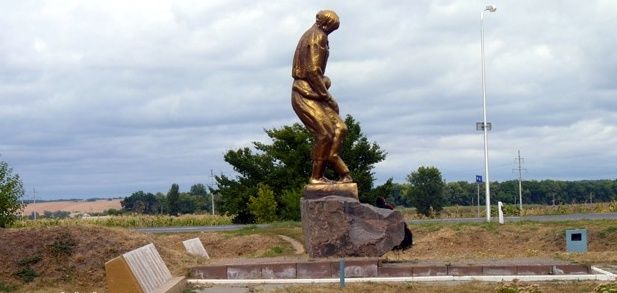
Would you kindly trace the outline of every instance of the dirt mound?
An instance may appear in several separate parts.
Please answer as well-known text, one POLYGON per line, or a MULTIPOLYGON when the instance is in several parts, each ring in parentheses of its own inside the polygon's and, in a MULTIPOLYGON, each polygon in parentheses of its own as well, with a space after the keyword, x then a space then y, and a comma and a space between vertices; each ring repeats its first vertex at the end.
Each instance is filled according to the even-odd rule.
POLYGON ((173 275, 186 275, 190 267, 211 262, 205 258, 189 256, 182 245, 183 240, 199 237, 213 259, 236 257, 257 257, 268 256, 273 247, 279 247, 284 251, 294 251, 290 244, 275 235, 263 235, 259 234, 237 235, 222 233, 191 233, 159 235, 145 234, 121 228, 111 228, 83 225, 68 225, 55 227, 37 228, 0 229, 0 289, 6 285, 16 285, 21 291, 30 292, 38 290, 49 291, 52 287, 60 286, 57 290, 62 291, 105 291, 105 262, 126 252, 153 242, 173 275), (29 277, 31 282, 25 282, 29 277))
POLYGON ((418 260, 437 259, 445 261, 458 261, 470 259, 480 260, 491 259, 549 257, 586 263, 594 262, 605 263, 617 263, 617 248, 614 244, 617 240, 617 228, 612 221, 591 221, 589 222, 581 222, 580 226, 588 230, 589 252, 582 254, 569 254, 565 252, 565 246, 564 231, 580 223, 538 223, 534 222, 524 223, 513 223, 501 226, 494 224, 431 225, 416 225, 411 227, 414 234, 415 245, 410 249, 403 252, 389 252, 384 257, 391 260, 418 260))
POLYGON ((62 226, 60 227, 12 229, 0 229, 0 278, 14 284, 20 284, 31 277, 32 281, 28 286, 35 286, 40 283, 64 284, 69 283, 82 287, 104 287, 104 262, 142 245, 149 243, 149 239, 146 235, 134 233, 124 230, 92 226, 62 226))

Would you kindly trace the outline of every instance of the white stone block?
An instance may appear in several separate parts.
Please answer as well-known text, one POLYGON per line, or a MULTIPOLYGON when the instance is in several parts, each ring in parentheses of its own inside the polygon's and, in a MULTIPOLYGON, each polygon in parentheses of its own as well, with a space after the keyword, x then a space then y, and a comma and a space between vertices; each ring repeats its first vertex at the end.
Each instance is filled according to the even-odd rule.
POLYGON ((504 224, 504 216, 503 211, 502 209, 503 205, 501 201, 498 201, 498 208, 499 222, 500 224, 504 224))
POLYGON ((205 248, 199 238, 192 238, 194 239, 190 239, 183 241, 183 244, 188 254, 199 256, 205 257, 209 259, 209 256, 205 248))

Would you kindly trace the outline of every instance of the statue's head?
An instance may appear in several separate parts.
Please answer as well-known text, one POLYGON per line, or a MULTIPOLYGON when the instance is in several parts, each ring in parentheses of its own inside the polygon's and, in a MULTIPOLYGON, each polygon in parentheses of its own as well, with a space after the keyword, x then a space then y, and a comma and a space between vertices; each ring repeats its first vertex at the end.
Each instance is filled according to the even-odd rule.
POLYGON ((330 10, 322 10, 317 13, 316 18, 316 23, 322 30, 328 34, 339 28, 340 23, 338 15, 334 12, 335 11, 330 10))

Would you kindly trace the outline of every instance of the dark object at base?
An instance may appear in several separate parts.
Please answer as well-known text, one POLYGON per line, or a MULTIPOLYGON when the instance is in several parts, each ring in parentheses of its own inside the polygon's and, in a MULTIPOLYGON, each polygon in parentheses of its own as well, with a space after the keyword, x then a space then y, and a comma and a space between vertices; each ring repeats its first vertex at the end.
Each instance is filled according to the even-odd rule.
MULTIPOLYGON (((405 250, 411 248, 413 245, 413 235, 410 229, 408 228, 407 223, 405 223, 404 228, 405 233, 403 241, 398 245, 393 248, 393 250, 405 250)), ((376 200, 376 206, 380 208, 384 208, 393 210, 394 206, 386 202, 385 198, 383 197, 378 197, 376 200)))
MULTIPOLYGON (((355 198, 333 195, 315 199, 302 198, 301 203, 301 209, 303 230, 305 237, 305 248, 310 257, 346 256, 381 256, 401 243, 404 238, 404 220, 402 214, 393 210, 378 208, 368 204, 362 204, 355 198)), ((334 183, 331 187, 339 185, 334 183)), ((337 194, 335 190, 331 193, 337 194)))
POLYGON ((411 248, 413 245, 413 235, 411 231, 408 227, 406 223, 405 222, 404 229, 405 233, 403 241, 398 245, 393 248, 393 250, 405 250, 411 248))

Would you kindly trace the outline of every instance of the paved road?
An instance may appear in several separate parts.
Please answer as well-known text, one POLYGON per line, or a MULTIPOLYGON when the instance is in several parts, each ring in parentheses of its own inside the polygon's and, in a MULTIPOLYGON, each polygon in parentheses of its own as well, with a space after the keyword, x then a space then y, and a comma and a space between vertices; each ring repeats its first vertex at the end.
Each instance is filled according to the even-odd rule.
MULTIPOLYGON (((206 232, 229 231, 237 230, 253 226, 256 226, 261 228, 269 226, 266 224, 259 224, 257 225, 229 225, 207 226, 172 227, 135 228, 136 231, 148 233, 175 233, 198 232, 206 232)), ((617 213, 604 213, 600 214, 574 214, 560 215, 538 216, 512 217, 506 217, 505 222, 530 221, 545 222, 560 221, 583 220, 593 220, 604 219, 617 220, 617 213)), ((437 222, 456 223, 485 222, 485 218, 449 218, 445 219, 438 219, 416 220, 409 221, 413 224, 433 223, 437 222)), ((496 221, 496 217, 491 220, 496 221)))

